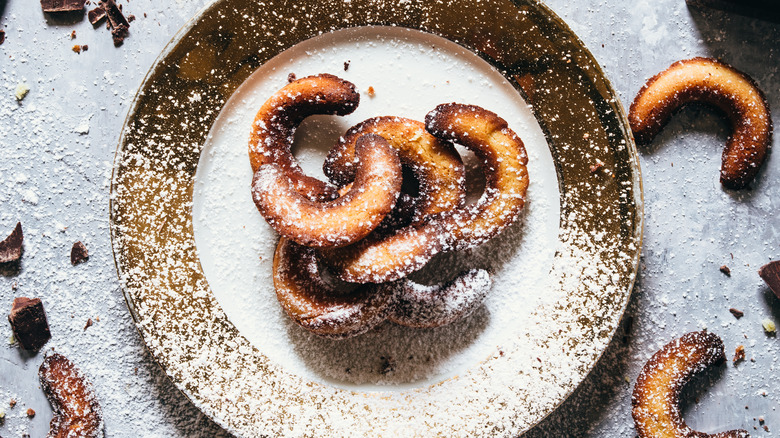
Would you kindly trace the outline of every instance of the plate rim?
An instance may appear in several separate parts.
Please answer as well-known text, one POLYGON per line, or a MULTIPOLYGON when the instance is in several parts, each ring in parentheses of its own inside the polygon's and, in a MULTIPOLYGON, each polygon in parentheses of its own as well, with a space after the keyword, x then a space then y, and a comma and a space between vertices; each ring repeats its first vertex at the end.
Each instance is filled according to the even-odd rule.
MULTIPOLYGON (((209 413, 177 380, 160 361, 140 325, 138 311, 122 279, 123 273, 120 263, 121 251, 114 211, 117 206, 115 194, 121 156, 124 150, 128 127, 138 111, 143 91, 150 85, 150 80, 160 65, 170 56, 183 40, 205 15, 219 7, 228 0, 214 0, 199 9, 195 15, 184 24, 164 47, 146 74, 128 110, 113 161, 109 205, 109 222, 114 263, 125 300, 138 332, 155 361, 174 385, 188 400, 205 413, 222 428, 232 433, 239 432, 222 419, 209 413)), ((632 158, 631 167, 633 178, 634 207, 636 211, 633 237, 636 243, 636 248, 632 255, 630 272, 628 272, 627 285, 621 304, 617 322, 612 328, 605 348, 600 349, 587 371, 581 375, 578 384, 568 390, 553 408, 548 411, 525 430, 529 430, 555 412, 559 406, 566 402, 574 391, 593 371, 597 366, 618 329, 633 295, 633 290, 638 274, 644 235, 644 199, 641 172, 637 149, 629 129, 626 143, 628 156, 632 158)), ((605 84, 605 89, 614 100, 613 104, 619 108, 617 115, 622 126, 628 126, 625 109, 614 88, 596 60, 579 37, 571 29, 553 10, 539 0, 526 0, 525 3, 544 11, 546 17, 555 21, 557 26, 566 29, 584 54, 597 69, 597 74, 605 84)), ((484 56, 472 48, 433 32, 433 34, 449 40, 480 56, 484 56)), ((508 0, 517 6, 524 2, 516 0, 508 0)), ((547 133, 545 126, 540 121, 546 137, 547 133)), ((521 89, 517 90, 526 98, 521 89)), ((341 28, 353 27, 348 25, 341 28)), ((425 32, 429 31, 413 28, 425 32)))

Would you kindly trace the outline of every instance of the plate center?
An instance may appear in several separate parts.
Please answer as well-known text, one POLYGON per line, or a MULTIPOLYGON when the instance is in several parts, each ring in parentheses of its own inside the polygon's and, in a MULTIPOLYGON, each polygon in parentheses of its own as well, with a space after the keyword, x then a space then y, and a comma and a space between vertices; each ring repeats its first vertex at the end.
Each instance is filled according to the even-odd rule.
MULTIPOLYGON (((500 73, 475 54, 448 40, 419 31, 392 27, 363 27, 332 32, 300 43, 265 63, 236 90, 214 123, 199 162, 193 196, 193 227, 200 261, 212 291, 233 324, 259 351, 293 374, 343 388, 366 390, 387 390, 426 386, 464 372, 496 352, 504 344, 535 331, 535 322, 530 316, 537 307, 559 300, 561 292, 550 284, 549 273, 558 242, 560 197, 556 172, 544 135, 524 99, 500 73), (503 117, 524 142, 530 158, 528 202, 519 220, 495 239, 469 252, 442 254, 415 277, 432 281, 445 280, 463 269, 482 268, 492 271, 494 285, 484 304, 470 316, 447 327, 424 330, 406 328, 386 323, 364 335, 340 341, 319 338, 294 324, 277 303, 272 280, 272 259, 278 237, 257 211, 250 197, 251 170, 247 153, 249 129, 256 112, 269 96, 285 85, 290 72, 299 77, 328 72, 353 82, 361 93, 361 104, 354 113, 344 117, 317 116, 306 119, 299 129, 293 149, 307 174, 324 179, 321 167, 326 153, 347 128, 370 117, 390 115, 422 120, 439 103, 456 102, 479 105, 503 117)), ((463 154, 470 175, 479 175, 479 165, 471 154, 463 154)))

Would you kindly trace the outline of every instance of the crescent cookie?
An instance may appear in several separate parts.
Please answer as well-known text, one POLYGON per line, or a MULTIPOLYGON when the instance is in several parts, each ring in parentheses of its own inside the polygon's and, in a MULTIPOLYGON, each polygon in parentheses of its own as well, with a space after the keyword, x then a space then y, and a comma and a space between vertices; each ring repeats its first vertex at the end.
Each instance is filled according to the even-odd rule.
POLYGON ((691 102, 699 102, 712 105, 722 110, 731 123, 732 131, 723 151, 720 180, 724 187, 735 189, 744 188, 755 176, 766 158, 772 135, 772 120, 767 102, 762 92, 748 75, 726 64, 714 59, 698 57, 673 63, 668 69, 650 78, 637 95, 630 108, 628 119, 636 140, 640 144, 650 143, 678 109, 691 102))
POLYGON ((443 225, 445 242, 452 250, 461 250, 474 247, 485 242, 513 223, 525 204, 525 197, 529 181, 527 167, 528 158, 522 141, 508 126, 507 122, 496 114, 477 106, 451 103, 439 105, 426 115, 426 128, 432 135, 461 145, 471 150, 483 163, 483 170, 486 177, 486 187, 480 199, 473 204, 443 214, 439 221, 443 225))
POLYGON ((292 181, 280 166, 273 164, 262 165, 254 175, 252 185, 252 198, 263 217, 278 233, 304 246, 322 248, 345 246, 362 239, 378 226, 395 205, 401 188, 402 171, 397 152, 381 136, 367 133, 357 140, 356 153, 359 163, 354 182, 346 193, 334 200, 319 202, 310 200, 297 191, 292 181))
POLYGON ((256 173, 263 164, 277 164, 290 179, 296 191, 311 200, 325 200, 334 199, 337 195, 335 187, 317 179, 305 175, 291 152, 295 131, 298 126, 306 117, 317 114, 347 115, 353 112, 359 104, 359 94, 352 83, 330 74, 321 74, 298 79, 284 86, 265 102, 257 113, 251 128, 249 139, 249 155, 252 171, 256 173))
POLYGON ((749 436, 745 430, 735 430, 711 435, 695 431, 686 425, 680 413, 679 398, 681 390, 693 376, 711 366, 723 363, 726 359, 722 340, 714 334, 704 331, 689 333, 669 343, 653 355, 640 372, 632 396, 632 415, 639 438, 743 438, 749 436))
POLYGON ((381 285, 371 284, 357 285, 352 291, 346 292, 335 289, 323 281, 315 250, 302 246, 282 237, 278 242, 274 257, 273 268, 274 284, 278 300, 285 311, 298 325, 318 335, 333 338, 345 338, 360 334, 372 328, 386 319, 389 304, 392 300, 394 291, 392 285, 381 285))
POLYGON ((427 132, 423 123, 399 117, 377 117, 365 121, 349 129, 330 152, 324 166, 324 171, 331 179, 340 184, 350 183, 355 176, 355 143, 359 137, 368 133, 381 135, 398 151, 401 162, 412 170, 419 184, 419 194, 405 207, 409 210, 411 225, 388 233, 375 233, 352 245, 322 252, 322 260, 344 281, 360 283, 370 282, 377 283, 397 280, 423 267, 433 256, 444 248, 441 237, 442 229, 440 224, 427 219, 433 216, 462 206, 465 201, 465 170, 461 159, 451 143, 438 139, 427 132))

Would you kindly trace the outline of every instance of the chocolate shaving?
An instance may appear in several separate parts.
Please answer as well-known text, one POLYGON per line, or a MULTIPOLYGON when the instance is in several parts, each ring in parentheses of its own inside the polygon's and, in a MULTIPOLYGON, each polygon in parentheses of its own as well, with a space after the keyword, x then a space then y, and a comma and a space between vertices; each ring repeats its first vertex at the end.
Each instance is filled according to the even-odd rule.
POLYGON ((744 316, 744 312, 741 311, 735 308, 730 308, 729 311, 731 313, 738 319, 744 316))
POLYGON ((0 263, 7 263, 16 261, 21 258, 23 241, 23 235, 21 223, 19 221, 12 233, 4 240, 0 242, 0 263))
POLYGON ((71 252, 71 261, 72 265, 76 265, 85 261, 89 258, 88 252, 86 246, 80 241, 78 241, 73 244, 71 252))
POLYGON ((37 298, 31 299, 24 297, 14 299, 11 312, 8 317, 15 338, 21 347, 26 350, 35 351, 39 350, 51 337, 46 315, 41 300, 37 298))
POLYGON ((105 9, 99 6, 88 12, 88 17, 89 21, 92 25, 96 25, 98 23, 102 20, 106 18, 107 15, 105 9))
POLYGON ((761 267, 758 272, 759 275, 766 283, 778 298, 780 298, 780 261, 773 261, 761 267))
POLYGON ((128 26, 124 25, 125 24, 120 24, 120 25, 112 29, 111 32, 115 47, 121 46, 128 34, 128 26))
POLYGON ((40 0, 41 7, 44 12, 63 12, 80 11, 84 9, 85 4, 86 0, 40 0))
POLYGON ((729 277, 731 277, 731 272, 729 267, 725 265, 722 265, 719 269, 722 273, 729 277))

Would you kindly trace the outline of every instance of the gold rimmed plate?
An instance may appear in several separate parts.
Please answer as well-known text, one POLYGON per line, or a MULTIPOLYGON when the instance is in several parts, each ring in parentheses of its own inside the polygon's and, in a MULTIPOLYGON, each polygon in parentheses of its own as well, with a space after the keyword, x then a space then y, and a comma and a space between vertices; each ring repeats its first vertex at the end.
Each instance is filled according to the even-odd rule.
POLYGON ((532 427, 559 405, 587 375, 609 342, 626 307, 636 273, 641 245, 642 213, 641 183, 636 152, 620 103, 597 63, 568 27, 549 10, 535 1, 313 1, 249 3, 236 0, 219 0, 202 11, 168 45, 148 75, 131 108, 117 151, 112 188, 111 221, 115 260, 128 305, 146 345, 172 380, 198 407, 228 431, 243 436, 515 436, 532 427), (338 345, 309 336, 285 320, 274 300, 268 265, 275 240, 247 201, 251 175, 242 138, 258 104, 292 72, 300 76, 323 71, 338 74, 355 83, 364 94, 355 118, 314 120, 303 132, 325 131, 322 138, 296 138, 303 144, 323 142, 362 118, 391 114, 421 119, 433 104, 455 100, 482 105, 502 115, 523 137, 531 155, 529 205, 517 225, 474 254, 439 257, 434 269, 472 263, 492 271, 497 282, 485 305, 465 321, 441 331, 409 332, 388 323, 365 336, 338 345))

